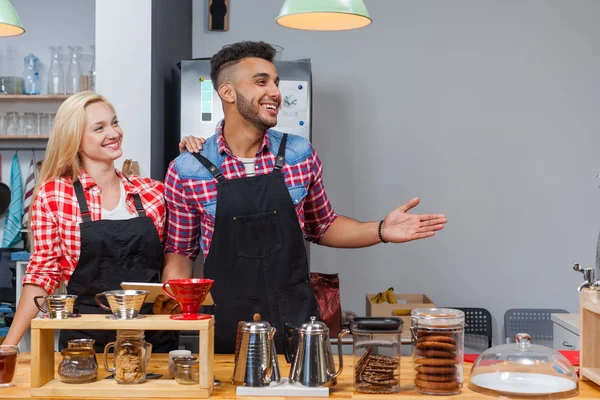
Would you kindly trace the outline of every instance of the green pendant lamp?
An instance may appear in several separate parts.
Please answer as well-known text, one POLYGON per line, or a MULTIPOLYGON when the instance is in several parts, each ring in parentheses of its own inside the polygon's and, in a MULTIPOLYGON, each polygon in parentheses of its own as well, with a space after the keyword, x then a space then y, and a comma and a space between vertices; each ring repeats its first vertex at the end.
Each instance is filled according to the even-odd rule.
POLYGON ((355 29, 364 27, 368 25, 372 22, 365 5, 362 0, 286 0, 276 21, 279 25, 290 28, 304 30, 327 31, 334 31, 355 29))
POLYGON ((23 34, 25 30, 22 25, 21 21, 14 8, 9 0, 0 0, 0 36, 4 37, 13 36, 17 36, 23 34))

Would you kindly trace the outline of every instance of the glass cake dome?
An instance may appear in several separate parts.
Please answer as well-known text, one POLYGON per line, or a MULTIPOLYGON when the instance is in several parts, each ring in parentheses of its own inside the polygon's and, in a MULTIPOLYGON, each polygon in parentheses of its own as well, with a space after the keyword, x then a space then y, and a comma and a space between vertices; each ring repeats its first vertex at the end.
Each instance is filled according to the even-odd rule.
POLYGON ((511 398, 562 399, 576 396, 579 392, 577 374, 570 362, 560 353, 550 348, 544 346, 531 344, 531 336, 525 333, 516 334, 516 343, 500 345, 491 348, 482 353, 475 362, 471 370, 469 389, 476 392, 498 397, 511 398))

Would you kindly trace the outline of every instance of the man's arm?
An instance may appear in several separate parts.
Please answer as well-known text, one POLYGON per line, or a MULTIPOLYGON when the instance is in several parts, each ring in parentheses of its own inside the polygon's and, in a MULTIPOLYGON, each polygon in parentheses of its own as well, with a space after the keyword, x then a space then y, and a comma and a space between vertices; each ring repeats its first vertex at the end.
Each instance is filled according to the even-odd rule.
POLYGON ((167 228, 165 243, 165 265, 162 272, 161 280, 165 282, 170 279, 191 278, 193 269, 193 261, 200 251, 199 237, 200 233, 200 220, 198 211, 187 201, 182 183, 173 161, 169 167, 165 180, 165 201, 168 209, 167 228))
POLYGON ((172 253, 166 253, 165 256, 165 264, 162 275, 162 281, 165 282, 171 279, 192 278, 193 264, 192 260, 184 256, 178 254, 172 253))
POLYGON ((447 220, 443 214, 433 214, 419 215, 406 213, 420 202, 419 198, 413 198, 412 200, 389 213, 385 218, 381 228, 381 239, 379 232, 380 221, 370 222, 360 222, 344 216, 339 216, 324 233, 319 243, 326 246, 352 248, 367 247, 379 243, 383 240, 394 243, 400 243, 434 236, 435 231, 442 230, 447 220))
POLYGON ((323 170, 322 164, 314 148, 312 168, 313 177, 304 206, 305 216, 305 230, 307 239, 329 247, 348 248, 368 247, 383 241, 398 243, 430 237, 437 231, 442 229, 447 221, 443 214, 427 214, 423 215, 409 214, 408 211, 420 203, 419 198, 414 198, 407 203, 395 209, 386 216, 380 228, 380 221, 368 222, 363 222, 335 213, 326 195, 322 176, 323 170))

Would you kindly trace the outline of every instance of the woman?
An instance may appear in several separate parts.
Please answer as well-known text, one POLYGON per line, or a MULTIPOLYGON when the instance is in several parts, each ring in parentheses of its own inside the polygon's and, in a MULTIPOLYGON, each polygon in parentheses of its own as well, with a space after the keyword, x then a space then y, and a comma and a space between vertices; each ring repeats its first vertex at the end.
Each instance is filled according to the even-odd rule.
MULTIPOLYGON (((119 290, 121 281, 158 282, 164 259, 162 242, 166 211, 162 183, 151 179, 132 176, 128 178, 115 168, 115 162, 123 153, 121 146, 123 134, 113 106, 105 97, 89 91, 75 94, 67 99, 57 112, 30 212, 30 235, 33 239, 33 251, 23 283, 24 287, 14 319, 4 344, 18 344, 38 311, 33 301, 34 296, 44 296, 54 291, 63 279, 67 283, 68 293, 77 295, 76 313, 107 313, 95 304, 94 295, 109 290, 119 290)), ((115 331, 61 331, 60 340, 61 348, 67 347, 67 340, 78 338, 91 338, 96 340, 96 351, 102 351, 107 342, 115 340, 115 331)), ((152 343, 154 352, 167 352, 178 347, 175 332, 146 331, 146 339, 152 343)), ((180 144, 180 152, 185 147, 196 152, 204 140, 187 137, 180 144)), ((152 313, 152 304, 142 307, 142 313, 152 313)))

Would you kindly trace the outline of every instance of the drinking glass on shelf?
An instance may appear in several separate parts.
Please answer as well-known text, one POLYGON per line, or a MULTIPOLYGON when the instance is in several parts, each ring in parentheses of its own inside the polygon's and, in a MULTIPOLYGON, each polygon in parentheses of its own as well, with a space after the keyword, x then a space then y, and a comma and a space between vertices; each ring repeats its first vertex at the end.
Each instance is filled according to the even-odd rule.
POLYGON ((0 135, 5 135, 6 133, 6 114, 4 113, 0 113, 0 135))
POLYGON ((39 127, 39 134, 45 136, 49 135, 51 130, 51 123, 50 114, 46 113, 40 113, 39 115, 38 113, 39 127))
POLYGON ((15 135, 19 134, 19 117, 18 113, 14 112, 8 112, 7 115, 6 123, 6 127, 5 131, 7 135, 15 135))
POLYGON ((23 133, 26 135, 37 135, 38 133, 38 122, 37 113, 27 112, 24 115, 23 133))

